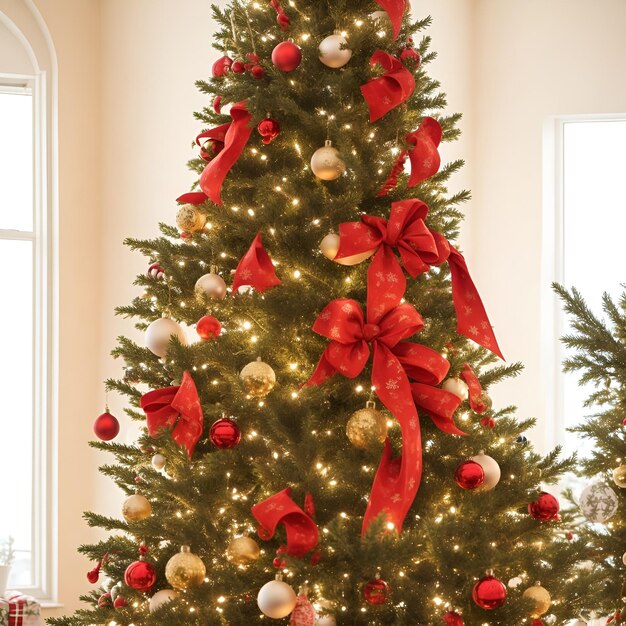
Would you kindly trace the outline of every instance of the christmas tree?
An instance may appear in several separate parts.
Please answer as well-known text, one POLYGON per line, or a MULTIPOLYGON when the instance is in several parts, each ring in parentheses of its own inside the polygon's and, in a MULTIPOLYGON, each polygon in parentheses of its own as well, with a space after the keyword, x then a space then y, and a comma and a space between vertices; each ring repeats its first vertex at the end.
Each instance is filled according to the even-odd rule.
POLYGON ((208 104, 198 115, 197 158, 190 162, 198 183, 178 199, 177 228, 161 224, 161 238, 126 242, 149 258, 149 272, 136 280, 146 293, 118 310, 145 331, 145 347, 122 337, 113 355, 124 359, 125 376, 107 387, 129 397, 128 415, 146 426, 136 446, 115 443, 119 422, 107 412, 96 421, 97 447, 113 454, 117 462, 102 468, 127 494, 121 518, 87 513, 87 523, 112 532, 108 539, 80 550, 99 564, 88 575, 95 584, 101 568, 113 583, 84 597, 90 608, 49 623, 64 626, 99 624, 246 624, 289 619, 292 625, 539 624, 542 614, 572 617, 580 606, 583 584, 573 575, 573 600, 564 601, 563 589, 583 544, 568 540, 556 497, 542 490, 572 466, 572 461, 537 455, 524 434, 534 420, 516 421, 513 407, 493 408, 487 389, 522 368, 497 361, 501 352, 464 258, 454 245, 468 192, 449 194, 446 183, 463 162, 441 165, 439 142, 457 139, 459 115, 443 116, 446 99, 424 69, 433 58, 428 37, 416 40, 430 20, 411 22, 405 0, 316 0, 236 2, 212 12, 219 29, 213 46, 221 53, 209 81, 198 82, 208 104), (190 341, 182 325, 195 328, 200 338, 190 341))
POLYGON ((564 301, 565 309, 570 318, 571 330, 562 340, 571 351, 563 366, 566 372, 580 372, 580 383, 594 385, 585 405, 596 412, 585 418, 584 422, 572 429, 585 442, 588 453, 581 460, 581 473, 591 481, 583 490, 578 501, 581 513, 589 523, 580 526, 581 535, 589 544, 591 557, 601 571, 601 580, 597 611, 610 612, 616 623, 621 623, 626 615, 625 610, 626 531, 625 518, 626 499, 623 490, 626 486, 626 440, 623 432, 626 421, 626 293, 616 302, 607 293, 603 295, 602 306, 606 318, 595 315, 576 288, 569 291, 555 284, 556 291, 564 301))

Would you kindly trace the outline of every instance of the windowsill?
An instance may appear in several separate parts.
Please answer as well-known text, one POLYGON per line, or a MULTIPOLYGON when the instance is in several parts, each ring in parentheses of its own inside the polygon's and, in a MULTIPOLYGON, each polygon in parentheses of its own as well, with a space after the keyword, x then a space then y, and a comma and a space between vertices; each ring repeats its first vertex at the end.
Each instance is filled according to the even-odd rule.
POLYGON ((40 600, 39 602, 42 609, 50 609, 63 608, 65 604, 46 600, 40 600))

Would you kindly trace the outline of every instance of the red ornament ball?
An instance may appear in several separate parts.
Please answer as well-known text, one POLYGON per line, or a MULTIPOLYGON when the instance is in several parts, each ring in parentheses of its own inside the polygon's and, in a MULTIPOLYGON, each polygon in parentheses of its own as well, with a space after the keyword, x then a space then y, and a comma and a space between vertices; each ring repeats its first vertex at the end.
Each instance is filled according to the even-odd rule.
POLYGON ((497 609, 505 603, 507 595, 507 591, 505 585, 493 575, 489 574, 477 582, 473 589, 472 596, 475 603, 481 608, 487 610, 497 609))
POLYGON ((472 460, 468 460, 461 463, 456 469, 454 477, 456 483, 462 488, 466 490, 472 490, 480 486, 485 481, 485 473, 483 467, 478 463, 472 460))
POLYGON ((454 611, 448 611, 443 617, 443 623, 447 626, 464 626, 464 622, 462 616, 458 613, 454 611))
POLYGON ((568 532, 567 532, 565 536, 568 541, 572 541, 574 538, 574 533, 570 531, 568 532))
POLYGON ((272 62, 277 69, 284 72, 290 72, 294 70, 300 65, 302 58, 302 50, 294 43, 290 41, 286 41, 279 44, 274 48, 271 57, 272 62))
POLYGON ((114 602, 114 608, 117 609, 123 608, 127 606, 127 601, 121 596, 117 596, 114 602))
POLYGON ((222 328, 220 322, 215 317, 207 315, 202 317, 196 324, 196 331, 203 341, 207 341, 215 338, 219 336, 222 328))
POLYGON ((110 593, 106 593, 99 597, 97 604, 98 608, 101 608, 110 607, 111 603, 111 595, 110 593))
POLYGON ((265 75, 265 71, 263 67, 259 65, 254 65, 251 69, 250 71, 253 77, 257 79, 261 78, 265 75))
POLYGON ((245 72, 245 65, 243 61, 239 60, 235 60, 232 64, 231 66, 231 70, 235 73, 237 74, 241 74, 245 72))
POLYGON ((542 492, 539 496, 537 500, 528 505, 528 509, 531 516, 536 519, 543 522, 558 520, 560 507, 558 500, 552 495, 546 492, 542 492))
POLYGON ((220 141, 216 140, 209 140, 202 145, 200 151, 200 157, 204 160, 208 162, 222 151, 224 147, 224 143, 220 141))
POLYGON ((420 67, 422 61, 422 57, 418 51, 411 47, 407 47, 401 52, 400 56, 402 61, 406 64, 412 65, 416 69, 420 67))
POLYGON ((363 597, 366 602, 371 605, 381 605, 386 603, 389 598, 390 591, 389 586, 385 581, 379 578, 376 578, 366 584, 363 590, 363 597))
POLYGON ((210 440, 218 449, 229 449, 234 447, 241 441, 241 430, 235 421, 229 418, 223 417, 215 422, 210 429, 210 440))
POLYGON ((111 414, 107 411, 99 416, 94 423, 94 434, 100 439, 104 441, 109 441, 115 438, 119 434, 120 426, 119 422, 116 417, 111 414))
POLYGON ((212 73, 213 77, 222 77, 226 76, 232 64, 232 60, 227 56, 225 55, 213 63, 212 69, 212 73))
POLYGON ((257 127, 258 132, 263 138, 263 143, 268 144, 272 142, 280 133, 280 127, 279 122, 272 118, 266 118, 259 123, 257 127))
POLYGON ((492 429, 495 428, 496 424, 495 420, 491 417, 483 417, 480 422, 483 427, 492 429))
POLYGON ((531 622, 531 626, 545 626, 545 622, 542 622, 544 621, 540 619, 536 619, 531 622))
POLYGON ((135 561, 128 566, 124 575, 124 581, 126 585, 138 591, 148 591, 155 583, 157 579, 157 575, 153 566, 149 563, 145 561, 135 561))

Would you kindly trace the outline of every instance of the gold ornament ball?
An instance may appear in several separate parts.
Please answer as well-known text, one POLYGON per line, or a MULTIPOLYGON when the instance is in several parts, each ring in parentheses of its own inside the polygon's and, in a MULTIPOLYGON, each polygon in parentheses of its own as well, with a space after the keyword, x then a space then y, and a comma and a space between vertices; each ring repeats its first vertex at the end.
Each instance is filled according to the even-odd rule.
POLYGON ((225 298, 227 294, 227 286, 223 278, 216 273, 209 273, 202 276, 196 281, 194 290, 195 292, 196 298, 200 304, 207 304, 209 300, 220 300, 225 298))
POLYGON ((130 523, 144 520, 151 516, 152 512, 152 506, 145 496, 138 494, 134 494, 126 499, 123 504, 122 513, 126 521, 130 523))
POLYGON ((273 369, 259 358, 259 359, 248 364, 242 369, 240 376, 245 390, 251 397, 260 398, 267 396, 272 390, 276 383, 276 375, 273 369))
POLYGON ((387 420, 385 416, 375 408, 374 402, 368 402, 366 408, 358 410, 349 418, 346 428, 346 433, 349 440, 356 448, 367 449, 383 443, 387 436, 387 420))
POLYGON ((166 579, 172 587, 178 590, 185 590, 190 588, 199 586, 203 582, 206 575, 206 568, 202 560, 196 555, 192 553, 189 546, 181 546, 181 552, 170 558, 166 566, 165 573, 166 579))
POLYGON ((621 465, 613 471, 613 478, 614 482, 618 487, 622 488, 626 488, 626 465, 621 465))
POLYGON ((530 587, 523 593, 523 597, 534 602, 534 607, 531 616, 537 618, 548 612, 551 606, 552 600, 550 593, 543 587, 542 587, 540 582, 536 582, 534 586, 530 587))
POLYGON ((375 250, 370 251, 347 257, 336 259, 336 256, 339 250, 340 238, 338 234, 330 233, 324 237, 320 244, 320 250, 325 257, 339 264, 347 266, 352 266, 360 263, 373 255, 375 250))
POLYGON ((233 539, 227 549, 227 557, 230 562, 236 565, 248 565, 257 560, 260 555, 260 548, 256 541, 249 537, 244 536, 233 539))
POLYGON ((194 205, 190 204, 185 204, 179 208, 176 217, 177 226, 183 231, 191 233, 201 230, 206 225, 206 218, 202 212, 194 205))
POLYGON ((329 181, 337 179, 346 171, 346 166, 344 162, 340 157, 338 151, 333 147, 331 141, 327 139, 325 146, 315 151, 311 159, 311 168, 316 177, 322 180, 329 181))

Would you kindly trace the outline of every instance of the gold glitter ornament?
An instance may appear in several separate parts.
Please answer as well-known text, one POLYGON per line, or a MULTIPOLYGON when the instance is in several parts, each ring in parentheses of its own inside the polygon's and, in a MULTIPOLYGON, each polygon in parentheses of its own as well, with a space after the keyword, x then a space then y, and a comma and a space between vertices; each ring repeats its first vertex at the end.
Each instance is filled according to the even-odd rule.
POLYGON ((135 494, 130 496, 123 502, 122 513, 125 519, 128 523, 141 521, 151 516, 152 512, 152 506, 145 496, 139 494, 135 494))
POLYGON ((178 227, 185 232, 192 233, 203 229, 206 223, 206 218, 202 212, 194 205, 190 204, 185 204, 179 208, 176 217, 176 222, 178 227))
POLYGON ((227 549, 227 559, 232 563, 236 565, 249 565, 258 559, 260 555, 260 548, 256 541, 249 537, 243 536, 232 540, 227 549))
POLYGON ((535 604, 531 614, 531 617, 538 618, 547 612, 551 608, 552 600, 550 593, 543 587, 542 587, 540 582, 536 582, 534 586, 530 587, 523 593, 523 597, 530 600, 535 604))
POLYGON ((165 575, 168 582, 174 589, 183 590, 199 586, 203 582, 206 575, 206 568, 202 560, 196 555, 192 553, 189 546, 182 546, 180 552, 169 559, 165 569, 165 575))
POLYGON ((376 409, 376 404, 372 401, 368 401, 365 408, 356 411, 349 419, 346 428, 347 437, 354 446, 363 449, 371 448, 384 442, 387 436, 387 420, 385 416, 376 409))
POLYGON ((257 398, 262 398, 268 395, 272 390, 276 383, 276 375, 273 369, 259 357, 257 360, 247 364, 242 370, 240 374, 244 389, 248 395, 257 398))

